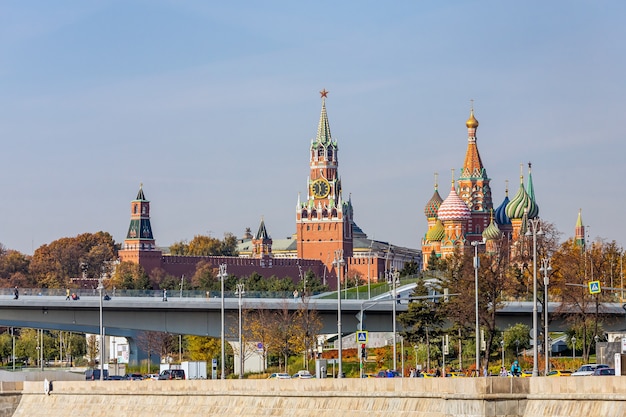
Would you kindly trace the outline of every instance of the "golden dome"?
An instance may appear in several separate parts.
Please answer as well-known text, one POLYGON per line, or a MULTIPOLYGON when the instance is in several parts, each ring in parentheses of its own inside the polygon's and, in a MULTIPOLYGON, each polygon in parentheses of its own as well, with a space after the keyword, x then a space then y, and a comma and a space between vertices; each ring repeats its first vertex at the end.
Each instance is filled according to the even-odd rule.
POLYGON ((474 116, 473 110, 472 108, 470 115, 470 116, 466 122, 467 129, 468 128, 477 128, 479 124, 475 117, 474 116))

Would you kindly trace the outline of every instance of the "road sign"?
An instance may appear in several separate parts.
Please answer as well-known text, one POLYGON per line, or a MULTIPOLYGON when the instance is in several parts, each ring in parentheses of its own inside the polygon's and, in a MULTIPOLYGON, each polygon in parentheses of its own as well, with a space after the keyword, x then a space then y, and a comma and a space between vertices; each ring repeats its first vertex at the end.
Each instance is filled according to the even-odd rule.
POLYGON ((366 331, 357 331, 356 333, 357 339, 357 343, 367 343, 368 339, 368 332, 366 331))
POLYGON ((589 287, 589 290, 590 294, 597 294, 601 293, 601 290, 600 281, 592 281, 588 283, 589 287))

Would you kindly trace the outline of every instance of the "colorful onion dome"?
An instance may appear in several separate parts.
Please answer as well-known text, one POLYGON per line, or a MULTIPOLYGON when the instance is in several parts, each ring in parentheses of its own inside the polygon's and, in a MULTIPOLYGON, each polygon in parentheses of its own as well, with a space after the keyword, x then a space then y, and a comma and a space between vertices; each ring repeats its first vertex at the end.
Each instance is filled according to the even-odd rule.
POLYGON ((435 190, 433 195, 424 208, 424 212, 427 218, 436 218, 439 209, 443 201, 443 200, 438 192, 437 184, 435 184, 435 190))
POLYGON ((460 221, 465 220, 469 220, 471 217, 471 213, 467 205, 459 196, 454 188, 454 180, 453 180, 450 193, 440 206, 438 213, 438 218, 444 222, 454 220, 460 221))
POLYGON ((511 220, 506 213, 506 207, 510 201, 508 197, 508 188, 506 192, 505 198, 501 204, 495 209, 495 220, 497 224, 502 225, 507 225, 511 224, 511 220))
POLYGON ((510 202, 506 205, 506 215, 511 219, 522 219, 525 215, 529 218, 535 218, 538 214, 538 207, 534 201, 526 191, 523 182, 523 174, 520 174, 520 187, 517 193, 510 202))
POLYGON ((433 227, 427 232, 426 237, 427 240, 432 242, 435 241, 442 241, 445 236, 445 229, 441 221, 441 220, 438 219, 433 227))
POLYGON ((474 116, 473 109, 472 107, 470 114, 470 116, 466 122, 466 123, 467 128, 476 128, 480 125, 479 124, 476 118, 474 116))
POLYGON ((483 231, 482 235, 484 240, 486 241, 493 240, 497 240, 501 238, 502 234, 502 233, 495 222, 494 221, 493 213, 492 211, 491 220, 491 221, 488 227, 483 231))
POLYGON ((532 203, 528 211, 528 218, 533 219, 538 217, 539 211, 538 206, 536 202, 533 183, 532 176, 531 168, 531 164, 529 161, 528 166, 528 175, 527 192, 532 203))

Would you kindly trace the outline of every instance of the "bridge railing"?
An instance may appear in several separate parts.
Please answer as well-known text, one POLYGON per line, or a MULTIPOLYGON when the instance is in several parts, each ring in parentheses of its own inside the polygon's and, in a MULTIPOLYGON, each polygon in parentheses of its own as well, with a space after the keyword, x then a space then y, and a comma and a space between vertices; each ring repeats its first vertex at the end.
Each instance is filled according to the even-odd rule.
MULTIPOLYGON (((108 295, 110 298, 119 297, 134 297, 157 298, 164 298, 164 290, 140 290, 118 289, 107 289, 102 292, 103 297, 108 295)), ((221 291, 187 290, 167 290, 167 299, 188 298, 221 298, 221 291)), ((20 297, 27 296, 58 297, 66 298, 66 289, 30 288, 18 288, 20 297)), ((242 298, 267 298, 290 299, 294 298, 294 292, 278 291, 246 291, 242 298)), ((70 288, 70 295, 75 294, 79 297, 99 297, 99 292, 97 288, 70 288)), ((0 296, 14 297, 14 288, 0 288, 0 296)), ((240 296, 234 291, 224 291, 224 298, 237 298, 240 296)), ((306 294, 309 295, 319 295, 317 294, 306 294)))

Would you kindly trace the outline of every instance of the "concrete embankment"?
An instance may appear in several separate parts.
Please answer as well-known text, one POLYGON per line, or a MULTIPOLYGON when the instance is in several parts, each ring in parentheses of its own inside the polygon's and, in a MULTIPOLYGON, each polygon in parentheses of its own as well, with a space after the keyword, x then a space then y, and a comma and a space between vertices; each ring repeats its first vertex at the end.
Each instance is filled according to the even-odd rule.
POLYGON ((235 416, 344 417, 380 416, 385 417, 468 417, 491 416, 514 417, 569 417, 626 416, 626 377, 491 378, 386 379, 262 380, 133 381, 53 381, 52 390, 46 395, 43 382, 25 382, 20 402, 13 415, 17 417, 64 417, 68 415, 153 417, 158 416, 212 417, 235 416))

